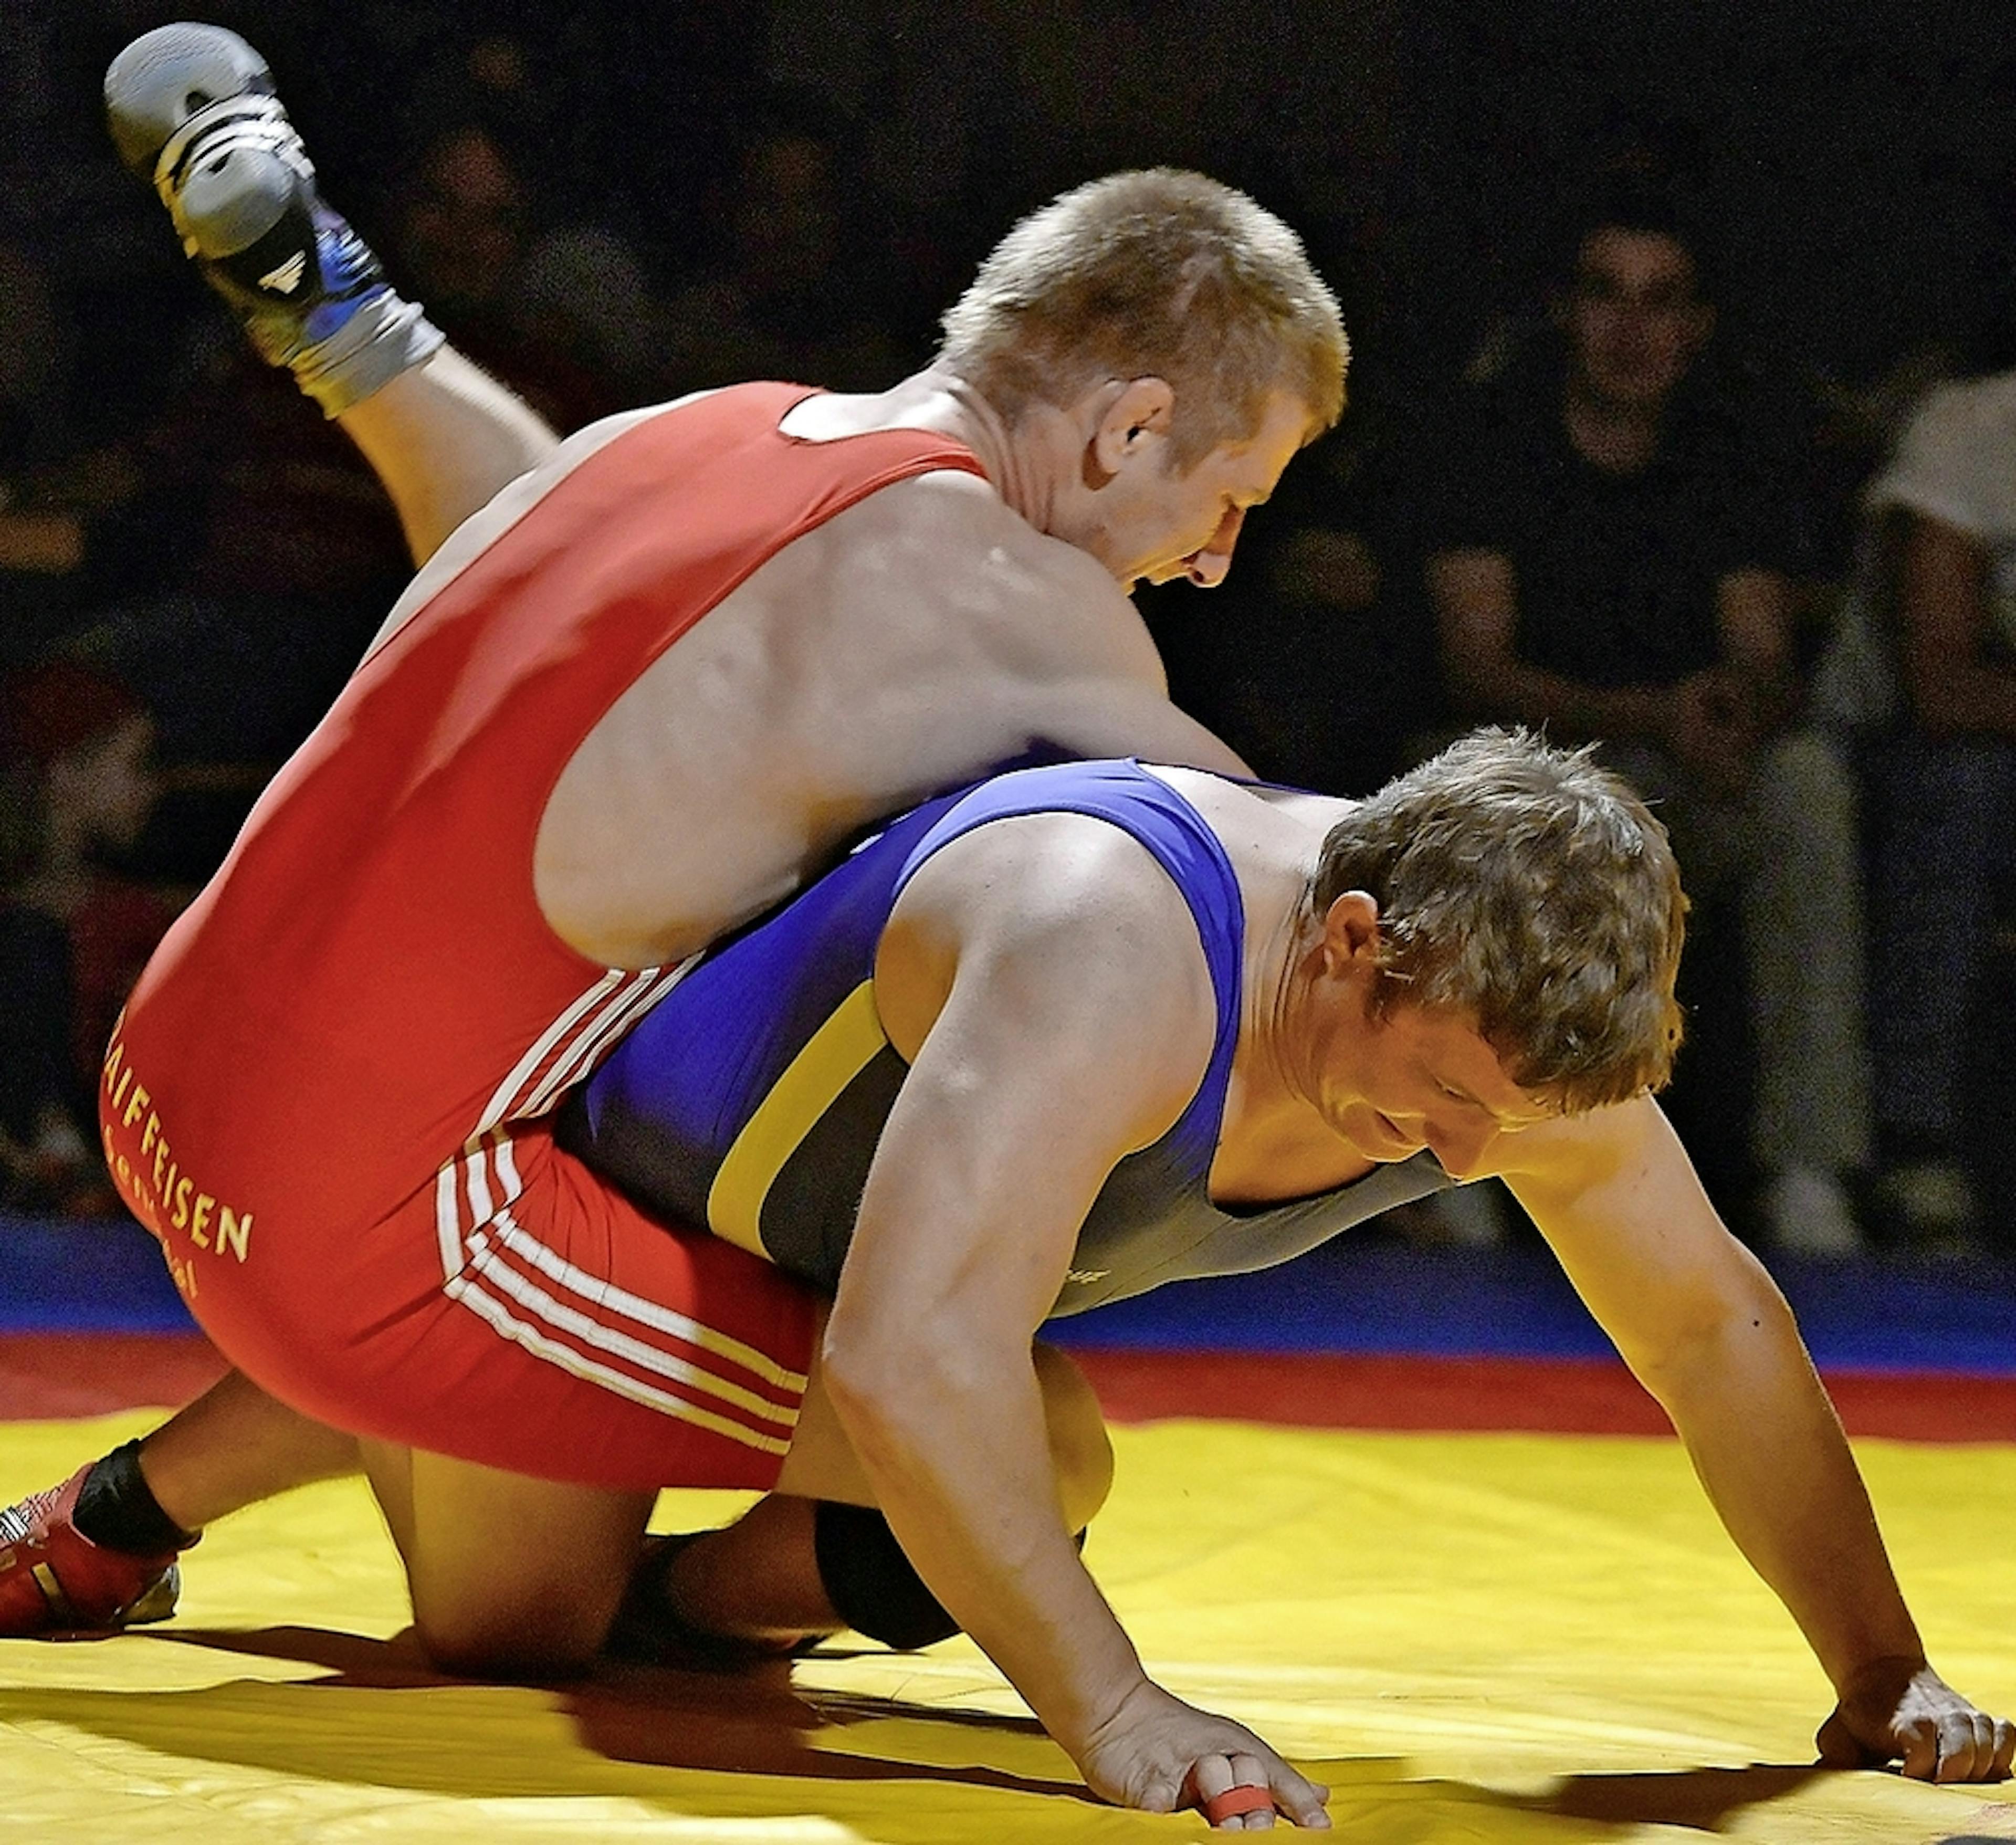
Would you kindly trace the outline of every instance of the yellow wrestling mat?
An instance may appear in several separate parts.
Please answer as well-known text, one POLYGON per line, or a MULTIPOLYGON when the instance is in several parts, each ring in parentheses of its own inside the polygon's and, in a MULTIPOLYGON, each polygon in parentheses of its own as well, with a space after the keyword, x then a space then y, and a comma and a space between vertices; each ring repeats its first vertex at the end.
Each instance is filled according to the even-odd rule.
MULTIPOLYGON (((1114 1430, 1120 1482, 1088 1557, 1157 1676, 1181 1695, 1245 1720, 1331 1788, 1338 1837, 1381 1845, 1466 1842, 1754 1840, 1777 1845, 1975 1845, 2016 1838, 2016 1791, 1923 1787, 1888 1773, 1816 1774, 1809 1739, 1831 1699, 1791 1623, 1733 1554, 1673 1441, 1558 1436, 1372 1434, 1183 1422, 1114 1430)), ((963 1641, 913 1656, 843 1650, 742 1680, 635 1670, 558 1690, 470 1685, 430 1674, 411 1647, 397 1562, 361 1484, 315 1487, 220 1525, 188 1562, 182 1613, 168 1626, 95 1643, 0 1642, 0 1837, 25 1845, 365 1845, 365 1842, 707 1841, 707 1845, 1011 1845, 1202 1837, 1200 1818, 1129 1814, 1093 1804, 989 1665, 963 1641)), ((1995 1708, 2016 1706, 2016 1449, 1862 1443, 1858 1448, 1932 1656, 1950 1679, 1995 1708)), ((56 1479, 156 1418, 0 1426, 0 1503, 56 1479)), ((657 1522, 688 1529, 732 1514, 734 1495, 668 1493, 657 1522)))

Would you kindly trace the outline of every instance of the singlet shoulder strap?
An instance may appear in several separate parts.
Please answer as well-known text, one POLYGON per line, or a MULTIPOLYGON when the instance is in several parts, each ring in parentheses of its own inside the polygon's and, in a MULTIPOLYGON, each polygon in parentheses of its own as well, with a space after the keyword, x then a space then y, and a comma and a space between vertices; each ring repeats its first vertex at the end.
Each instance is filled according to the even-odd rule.
MULTIPOLYGON (((958 799, 909 851, 891 893, 892 903, 923 863, 946 845, 995 820, 1042 813, 1071 813, 1106 820, 1136 838, 1161 864, 1182 893, 1196 923, 1211 979, 1217 1008, 1217 1029, 1211 1065, 1190 1112, 1222 1092, 1229 1077, 1240 1014, 1244 907, 1237 877, 1221 841, 1197 810, 1171 786, 1132 759, 1109 759, 1038 766, 995 777, 958 799)), ((1219 1123, 1215 1108, 1208 1125, 1214 1141, 1219 1123)))

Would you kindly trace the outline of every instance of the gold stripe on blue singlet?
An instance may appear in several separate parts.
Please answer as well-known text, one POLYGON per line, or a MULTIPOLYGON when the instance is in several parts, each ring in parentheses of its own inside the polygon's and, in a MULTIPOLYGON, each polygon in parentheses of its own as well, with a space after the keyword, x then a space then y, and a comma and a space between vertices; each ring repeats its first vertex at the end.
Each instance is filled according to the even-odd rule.
POLYGON ((707 1200, 707 1222, 715 1234, 767 1259, 773 1259, 762 1241, 761 1222, 763 1204, 778 1174, 812 1126, 887 1043, 875 1003, 872 981, 864 981, 848 994, 787 1067, 735 1140, 715 1176, 707 1200))

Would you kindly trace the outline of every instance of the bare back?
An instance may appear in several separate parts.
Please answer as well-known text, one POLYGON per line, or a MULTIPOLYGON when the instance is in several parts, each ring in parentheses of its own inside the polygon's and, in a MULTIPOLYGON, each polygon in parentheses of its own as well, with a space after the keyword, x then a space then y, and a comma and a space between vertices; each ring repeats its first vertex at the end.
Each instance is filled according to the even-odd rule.
POLYGON ((562 773, 538 828, 534 874, 541 910, 563 940, 606 966, 654 965, 686 953, 787 895, 860 827, 1046 742, 1081 755, 1131 753, 1237 769, 1237 758, 1168 703, 1160 660, 1132 604, 1092 558, 1035 530, 977 477, 938 471, 887 486, 779 551, 647 668, 599 723, 562 773))

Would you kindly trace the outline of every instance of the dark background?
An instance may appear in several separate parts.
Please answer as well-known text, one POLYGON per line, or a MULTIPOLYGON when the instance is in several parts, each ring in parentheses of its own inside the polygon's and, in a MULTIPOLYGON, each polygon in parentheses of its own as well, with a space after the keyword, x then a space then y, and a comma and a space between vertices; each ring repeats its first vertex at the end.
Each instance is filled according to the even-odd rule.
MULTIPOLYGON (((1843 572, 1855 490, 1874 452, 1864 438, 1885 381, 1934 348, 1954 362, 2011 361, 2016 77, 2003 8, 1744 0, 1629 8, 1610 0, 1315 0, 1241 9, 1186 0, 898 0, 432 4, 425 0, 272 1, 206 9, 265 52, 331 198, 466 347, 476 335, 401 266, 400 229, 430 135, 459 122, 480 124, 516 171, 524 232, 594 225, 626 248, 653 302, 695 297, 736 261, 735 207, 747 152, 784 131, 826 144, 836 231, 810 284, 772 304, 763 371, 850 387, 887 384, 930 355, 937 315, 1013 218, 1071 184, 1125 165, 1194 165, 1248 190, 1297 227, 1341 299, 1356 352, 1344 426, 1291 471, 1276 504, 1255 521, 1227 589, 1144 595, 1177 694, 1270 776, 1348 793, 1374 785, 1442 712, 1407 527, 1411 478, 1444 402, 1492 331, 1535 323, 1583 178, 1620 150, 1649 150, 1672 171, 1708 231, 1719 362, 1741 370, 1802 441, 1810 477, 1786 481, 1785 516, 1805 521, 1816 575, 1843 572), (1362 538, 1363 595, 1295 599, 1283 550, 1312 527, 1362 538)), ((55 640, 91 640, 156 705, 170 787, 135 867, 183 885, 207 875, 256 789, 328 701, 400 586, 404 560, 370 477, 281 378, 244 365, 237 335, 178 250, 159 205, 116 161, 101 121, 103 67, 129 38, 177 15, 150 0, 0 0, 0 240, 41 267, 53 311, 0 318, 48 374, 29 428, 0 428, 20 467, 68 467, 92 510, 87 566, 56 583, 0 575, 0 667, 55 640)), ((569 398, 574 416, 720 381, 694 349, 646 340, 569 398)), ((1701 1018, 1692 1063, 1733 1073, 1694 1086, 1736 1140, 1744 1048, 1701 1018)), ((1733 966, 1705 935, 1691 975, 1707 991, 1733 966)))
MULTIPOLYGON (((1350 791, 1381 778, 1406 731, 1435 716, 1435 691, 1403 542, 1411 450, 1486 334, 1538 319, 1566 214, 1586 175, 1622 147, 1649 148, 1672 169, 1706 229, 1721 319, 1715 351, 1816 429, 1929 348, 2011 357, 2016 74, 2001 8, 1721 0, 1640 9, 1589 0, 1316 0, 1242 9, 1187 0, 689 1, 676 4, 275 1, 210 8, 266 53, 331 197, 402 276, 398 225, 430 132, 480 121, 517 169, 527 227, 599 225, 628 246, 655 297, 692 292, 732 260, 735 187, 745 150, 782 128, 806 131, 830 146, 839 233, 762 369, 845 387, 884 384, 929 355, 937 315, 1013 218, 1067 185, 1125 164, 1193 164, 1249 190, 1298 227, 1342 300, 1356 352, 1344 428, 1290 474, 1287 517, 1369 529, 1387 571, 1368 632, 1348 632, 1335 608, 1275 636, 1277 653, 1337 641, 1337 701, 1259 724, 1233 705, 1202 710, 1268 772, 1350 791)), ((111 55, 173 10, 149 1, 8 0, 0 13, 0 236, 45 265, 55 289, 71 447, 128 439, 189 386, 190 330, 218 345, 229 333, 142 186, 118 168, 102 128, 99 81, 111 55)), ((152 493, 125 506, 109 580, 71 589, 63 619, 173 583, 214 597, 222 574, 189 568, 206 444, 185 423, 153 447, 152 493)), ((1185 594, 1149 600, 1183 696, 1208 703, 1228 677, 1207 632, 1235 614, 1185 594)), ((541 402, 558 421, 715 382, 704 355, 668 348, 566 407, 541 402)), ((343 619, 279 723, 230 714, 263 755, 286 741, 371 623, 343 619)), ((1835 568, 1866 449, 1851 441, 1822 460, 1836 547, 1816 546, 1817 568, 1835 568)), ((387 588, 351 558, 329 564, 330 593, 382 607, 387 588)), ((0 622, 0 662, 44 638, 53 618, 0 622)), ((459 344, 472 344, 425 277, 406 276, 459 344)), ((300 415, 274 380, 266 412, 280 430, 300 415)))
MULTIPOLYGON (((549 213, 602 221, 633 242, 668 287, 718 243, 711 216, 741 146, 769 118, 813 117, 842 145, 854 213, 848 265, 877 275, 908 351, 926 349, 933 315, 1013 215, 1067 184, 1118 166, 1162 160, 1199 166, 1251 191, 1297 224, 1344 300, 1359 349, 1358 395, 1403 397, 1456 368, 1492 312, 1531 301, 1564 189, 1607 143, 1650 132, 1679 155, 1722 236, 1726 332, 1801 381, 1867 381, 1927 336, 1953 330, 1974 312, 1982 260, 1996 248, 2016 122, 2002 9, 1741 0, 1628 9, 1601 0, 1369 0, 1241 9, 1181 0, 988 0, 948 8, 913 0, 856 0, 844 7, 755 0, 445 5, 297 2, 209 7, 265 52, 333 196, 366 232, 427 122, 452 109, 470 48, 497 37, 517 41, 531 82, 497 112, 549 213)), ((88 408, 114 422, 148 389, 146 355, 164 321, 200 302, 142 189, 119 170, 99 127, 99 80, 113 52, 174 10, 153 4, 9 0, 0 18, 0 233, 47 256, 78 305, 88 408)))

